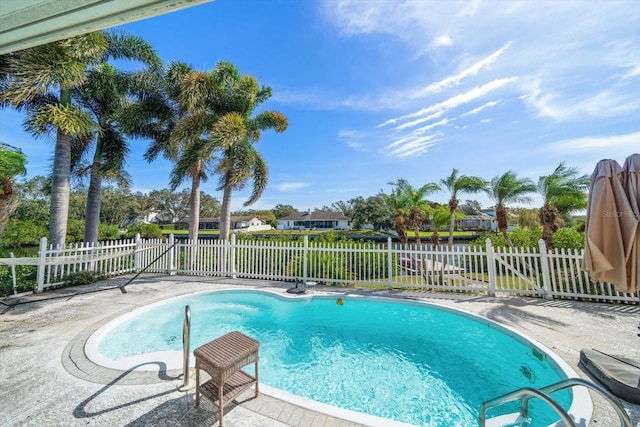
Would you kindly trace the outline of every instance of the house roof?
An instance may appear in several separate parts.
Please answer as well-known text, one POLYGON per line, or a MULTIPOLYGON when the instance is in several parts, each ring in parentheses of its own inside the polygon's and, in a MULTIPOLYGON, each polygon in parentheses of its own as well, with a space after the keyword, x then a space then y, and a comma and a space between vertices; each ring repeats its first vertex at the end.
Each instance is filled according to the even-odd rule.
MULTIPOLYGON (((233 216, 233 214, 230 218, 231 222, 250 221, 254 219, 260 219, 255 216, 248 215, 240 216, 233 216)), ((220 218, 218 217, 213 218, 209 217, 205 217, 207 218, 200 218, 200 222, 213 222, 215 223, 220 222, 220 218)), ((188 217, 184 220, 188 221, 188 217)))
POLYGON ((306 211, 302 212, 295 212, 285 217, 278 219, 278 221, 290 220, 303 221, 333 220, 336 221, 341 220, 345 220, 349 221, 352 219, 346 216, 345 216, 343 212, 317 211, 311 212, 306 211))
POLYGON ((467 215, 463 218, 460 219, 460 221, 471 220, 495 220, 495 216, 488 215, 484 213, 480 213, 482 214, 467 215))

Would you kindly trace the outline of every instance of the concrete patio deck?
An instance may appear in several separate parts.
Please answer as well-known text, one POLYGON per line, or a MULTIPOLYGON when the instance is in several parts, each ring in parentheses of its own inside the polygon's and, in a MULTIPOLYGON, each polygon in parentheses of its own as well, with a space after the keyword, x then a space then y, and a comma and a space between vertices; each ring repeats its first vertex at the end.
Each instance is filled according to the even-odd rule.
MULTIPOLYGON (((111 288, 125 283, 131 276, 119 277, 91 285, 57 290, 0 303, 0 425, 23 426, 194 426, 217 425, 217 411, 205 399, 199 408, 194 408, 194 391, 181 392, 176 389, 182 382, 178 372, 169 371, 164 374, 117 371, 97 366, 84 357, 83 344, 90 333, 109 320, 135 308, 174 296, 200 291, 236 287, 261 288, 283 293, 292 283, 251 280, 157 275, 142 275, 129 285, 126 294, 111 288)), ((315 292, 355 293, 400 298, 419 299, 457 308, 486 317, 514 329, 552 349, 584 378, 591 378, 578 363, 581 348, 592 348, 640 360, 640 340, 639 334, 640 307, 636 306, 527 298, 477 296, 392 290, 371 291, 349 288, 326 287, 318 285, 315 292)), ((338 412, 321 413, 262 393, 254 400, 251 392, 246 392, 225 410, 224 424, 228 427, 329 426, 354 426, 367 424, 345 421, 338 412)), ((620 426, 617 416, 604 400, 592 393, 595 408, 590 426, 620 426)), ((640 406, 621 401, 635 426, 640 426, 640 406)))

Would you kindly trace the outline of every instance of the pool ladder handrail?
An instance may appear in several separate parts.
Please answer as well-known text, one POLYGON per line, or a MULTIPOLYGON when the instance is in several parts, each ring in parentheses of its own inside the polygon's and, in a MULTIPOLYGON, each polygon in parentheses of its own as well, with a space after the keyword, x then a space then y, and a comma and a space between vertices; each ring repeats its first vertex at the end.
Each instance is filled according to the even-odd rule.
POLYGON ((183 382, 182 389, 189 389, 189 377, 190 379, 189 370, 190 342, 190 335, 191 313, 190 306, 186 304, 185 309, 185 315, 183 325, 183 382))
POLYGON ((521 399, 521 408, 520 413, 522 417, 528 417, 528 403, 531 398, 537 397, 544 401, 552 407, 561 418, 566 427, 575 427, 575 423, 567 413, 549 394, 575 386, 584 386, 600 394, 604 399, 608 401, 615 411, 619 418, 621 427, 632 427, 631 421, 629 416, 620 404, 610 392, 590 381, 580 378, 568 378, 555 383, 538 389, 530 387, 524 387, 484 402, 481 406, 479 417, 479 423, 481 427, 486 426, 486 411, 491 408, 516 400, 521 399))

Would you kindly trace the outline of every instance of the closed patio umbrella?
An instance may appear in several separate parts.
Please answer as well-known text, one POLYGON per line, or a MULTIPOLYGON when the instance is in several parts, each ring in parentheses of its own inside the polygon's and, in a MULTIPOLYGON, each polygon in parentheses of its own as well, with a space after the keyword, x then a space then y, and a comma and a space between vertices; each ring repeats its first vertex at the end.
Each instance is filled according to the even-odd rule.
POLYGON ((583 261, 583 269, 590 273, 591 277, 596 280, 613 284, 616 290, 623 292, 633 292, 630 285, 627 270, 627 261, 638 232, 638 219, 631 214, 632 210, 622 182, 623 176, 623 168, 614 160, 607 159, 599 162, 590 178, 591 180, 585 228, 585 251, 583 261))
MULTIPOLYGON (((635 153, 627 158, 623 166, 623 184, 632 212, 629 214, 634 216, 636 220, 640 220, 640 154, 635 153)), ((635 238, 627 255, 626 270, 627 270, 628 292, 637 292, 640 288, 640 224, 636 231, 635 238)))

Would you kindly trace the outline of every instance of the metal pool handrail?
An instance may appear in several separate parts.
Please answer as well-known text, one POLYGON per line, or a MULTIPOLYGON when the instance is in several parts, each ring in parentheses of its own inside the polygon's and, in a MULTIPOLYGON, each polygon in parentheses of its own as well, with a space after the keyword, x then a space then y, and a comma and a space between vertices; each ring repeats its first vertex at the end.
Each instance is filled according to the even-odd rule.
MULTIPOLYGON (((522 398, 524 406, 524 400, 534 396, 539 398, 552 407, 561 418, 566 426, 571 427, 575 427, 575 424, 565 410, 554 400, 547 394, 538 389, 530 387, 523 387, 482 403, 479 416, 479 423, 481 427, 486 426, 486 411, 491 408, 497 406, 522 398)), ((526 416, 524 413, 522 415, 526 416)))
MULTIPOLYGON (((601 395, 612 406, 619 418, 621 427, 632 427, 631 419, 627 413, 612 395, 612 394, 603 388, 592 382, 581 378, 568 378, 559 382, 540 388, 542 392, 550 394, 558 391, 578 385, 587 387, 601 395)), ((524 397, 522 403, 522 410, 526 410, 530 397, 524 397)))
POLYGON ((525 387, 484 402, 481 406, 479 417, 480 426, 484 427, 486 424, 486 411, 491 408, 497 406, 519 399, 521 399, 521 409, 520 414, 524 417, 528 417, 528 403, 531 398, 538 397, 550 405, 560 416, 566 426, 575 427, 575 422, 571 419, 567 413, 549 394, 575 386, 584 386, 593 390, 598 393, 609 402, 619 417, 621 427, 632 427, 631 421, 629 416, 622 407, 608 391, 589 381, 581 378, 568 378, 556 383, 538 389, 529 387, 525 387))
POLYGON ((185 389, 189 388, 189 365, 190 333, 191 313, 190 306, 186 304, 185 309, 185 315, 183 325, 183 384, 181 388, 185 389))

